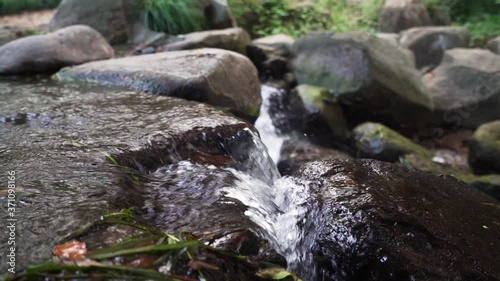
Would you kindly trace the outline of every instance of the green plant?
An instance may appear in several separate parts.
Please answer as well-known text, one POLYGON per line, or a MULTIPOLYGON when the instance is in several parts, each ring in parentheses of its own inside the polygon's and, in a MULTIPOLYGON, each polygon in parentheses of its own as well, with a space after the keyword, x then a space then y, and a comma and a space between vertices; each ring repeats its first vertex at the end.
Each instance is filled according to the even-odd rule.
POLYGON ((0 15, 14 14, 19 13, 26 11, 33 11, 47 9, 55 8, 59 4, 61 0, 0 0, 0 15))
POLYGON ((204 12, 200 3, 196 0, 149 0, 141 1, 139 0, 143 10, 146 23, 147 26, 153 30, 175 35, 180 34, 203 30, 205 27, 205 19, 204 12))

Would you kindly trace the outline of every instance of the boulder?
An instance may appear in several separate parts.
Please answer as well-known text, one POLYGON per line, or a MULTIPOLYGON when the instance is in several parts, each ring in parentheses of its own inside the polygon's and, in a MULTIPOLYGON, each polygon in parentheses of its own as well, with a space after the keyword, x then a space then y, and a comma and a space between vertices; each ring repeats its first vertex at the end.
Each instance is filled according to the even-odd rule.
POLYGON ((337 160, 312 162, 302 167, 293 177, 296 182, 302 182, 314 197, 308 201, 309 210, 303 219, 304 237, 296 255, 313 262, 307 267, 291 267, 290 269, 311 280, 360 280, 373 281, 377 280, 396 281, 406 280, 421 281, 456 280, 500 280, 500 243, 498 239, 500 235, 500 209, 497 201, 472 187, 448 176, 437 176, 427 172, 412 170, 392 164, 369 160, 344 160, 337 160), (312 269, 319 273, 315 276, 307 275, 312 269))
POLYGON ((277 165, 281 175, 289 175, 294 173, 299 170, 300 167, 309 162, 313 161, 322 160, 345 159, 352 159, 352 156, 344 152, 330 148, 322 147, 306 141, 294 140, 285 140, 281 147, 279 161, 277 165))
POLYGON ((73 25, 81 24, 90 26, 98 31, 112 44, 118 44, 127 42, 130 34, 129 26, 124 8, 124 0, 104 0, 100 1, 88 0, 63 0, 59 5, 49 25, 50 30, 54 30, 73 25))
POLYGON ((126 87, 157 95, 174 96, 187 99, 205 102, 214 105, 233 109, 249 116, 257 116, 261 100, 259 83, 257 71, 249 59, 243 56, 233 52, 217 49, 199 49, 188 51, 167 52, 140 56, 122 58, 91 63, 64 69, 57 73, 56 78, 61 81, 78 81, 126 87))
POLYGON ((417 144, 389 128, 381 124, 367 122, 356 127, 353 132, 356 143, 358 157, 374 159, 391 162, 394 162, 404 155, 413 153, 428 158, 432 158, 433 153, 425 148, 417 144))
POLYGON ((493 52, 499 55, 500 55, 500 36, 497 36, 497 37, 490 39, 487 44, 487 48, 493 52))
POLYGON ((462 49, 458 48, 445 51, 441 64, 431 72, 424 75, 424 82, 428 88, 434 102, 436 113, 434 118, 437 124, 443 124, 457 129, 462 127, 469 128, 475 128, 484 123, 495 120, 500 119, 500 112, 498 109, 500 105, 500 57, 487 50, 477 49, 462 49))
POLYGON ((448 165, 436 162, 429 158, 414 154, 409 154, 400 158, 401 164, 406 167, 430 172, 441 175, 449 175, 470 185, 500 201, 500 175, 481 175, 479 176, 467 171, 460 171, 448 165))
POLYGON ((350 137, 350 132, 341 107, 335 98, 330 97, 327 89, 325 88, 302 84, 298 86, 289 92, 283 95, 273 97, 271 103, 269 110, 274 125, 283 133, 299 132, 307 136, 310 139, 322 143, 346 142, 350 137))
POLYGON ((420 0, 386 0, 380 13, 379 20, 379 29, 383 32, 389 32, 396 33, 414 27, 431 25, 431 19, 425 4, 420 0))
POLYGON ((439 64, 444 54, 445 50, 456 48, 465 48, 469 46, 470 38, 470 33, 465 27, 451 27, 418 27, 409 29, 401 32, 400 41, 401 46, 410 49, 415 54, 416 60, 416 67, 420 69, 425 68, 433 67, 439 64))
POLYGON ((343 106, 348 120, 355 125, 365 121, 380 121, 399 128, 417 128, 423 126, 427 115, 433 107, 431 99, 421 80, 421 75, 413 66, 413 61, 396 46, 382 39, 363 33, 334 34, 327 32, 309 34, 295 43, 294 48, 296 54, 293 63, 294 70, 299 83, 325 87, 329 89, 332 96, 336 97, 343 106))
POLYGON ((0 47, 0 74, 48 73, 55 72, 64 67, 97 60, 102 60, 111 58, 114 54, 114 50, 100 34, 89 26, 77 25, 61 29, 55 32, 44 35, 35 35, 15 40, 0 47))
POLYGON ((230 7, 227 0, 207 0, 205 7, 205 15, 209 29, 220 29, 236 27, 237 25, 235 20, 232 15, 230 7))
POLYGON ((169 39, 170 42, 160 48, 160 51, 174 51, 195 49, 202 48, 214 48, 223 49, 240 53, 244 55, 246 54, 246 47, 251 41, 249 34, 244 30, 240 28, 230 28, 228 29, 216 30, 197 32, 187 34, 178 36, 173 39, 169 39))
POLYGON ((482 125, 475 131, 472 139, 469 143, 470 152, 469 153, 469 163, 472 169, 477 173, 495 173, 500 174, 500 121, 493 121, 495 122, 486 123, 482 125))
MULTIPOLYGON (((206 105, 170 97, 154 96, 105 88, 38 82, 0 81, 0 172, 15 171, 17 176, 17 199, 19 203, 16 217, 22 224, 17 229, 16 241, 22 241, 16 249, 16 272, 21 272, 28 264, 46 261, 51 258, 52 247, 75 234, 81 234, 90 223, 102 221, 103 215, 118 211, 124 208, 137 207, 144 201, 151 202, 154 187, 166 189, 165 182, 161 181, 160 175, 167 176, 167 170, 188 161, 205 172, 206 177, 224 178, 227 172, 222 171, 222 167, 229 167, 252 174, 252 168, 264 167, 262 171, 254 171, 265 181, 278 174, 274 164, 259 150, 261 157, 256 159, 253 149, 260 143, 252 126, 242 120, 206 105), (209 165, 219 167, 217 171, 208 169, 209 165)), ((245 207, 234 203, 228 210, 228 204, 216 203, 203 196, 203 204, 199 204, 200 210, 213 210, 219 205, 218 219, 209 216, 210 212, 199 212, 170 224, 157 225, 176 234, 175 230, 182 229, 195 232, 223 231, 225 224, 227 233, 232 233, 233 227, 223 222, 235 222, 237 213, 242 227, 249 222, 240 210, 245 207), (200 225, 204 222, 213 222, 205 228, 200 225)), ((165 209, 135 209, 138 217, 151 220, 142 222, 150 226, 160 221, 152 218, 153 214, 167 217, 165 209)), ((215 191, 192 186, 185 183, 182 194, 192 199, 198 191, 208 195, 215 191)), ((94 246, 110 238, 99 231, 90 237, 94 246)), ((0 268, 2 274, 7 272, 7 263, 1 263, 0 268)), ((1 243, 0 251, 7 252, 8 243, 1 243)), ((3 212, 0 218, 6 221, 9 213, 3 212)), ((217 182, 219 189, 225 186, 217 182)), ((173 201, 169 201, 168 206, 172 206, 173 201)), ((184 207, 179 203, 179 211, 184 207)))
POLYGON ((253 40, 247 48, 248 56, 256 66, 259 71, 260 75, 269 78, 282 78, 290 69, 289 63, 292 53, 292 47, 295 40, 290 36, 282 34, 279 34, 253 40))

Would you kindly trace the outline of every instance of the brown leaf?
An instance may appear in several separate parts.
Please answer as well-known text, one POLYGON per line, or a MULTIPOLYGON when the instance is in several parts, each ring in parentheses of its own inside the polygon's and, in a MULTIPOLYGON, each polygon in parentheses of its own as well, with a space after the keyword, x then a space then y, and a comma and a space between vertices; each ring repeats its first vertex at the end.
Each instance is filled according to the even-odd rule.
POLYGON ((53 249, 53 254, 60 258, 69 260, 74 261, 79 261, 84 259, 87 252, 86 244, 84 242, 72 241, 67 243, 55 246, 53 249))

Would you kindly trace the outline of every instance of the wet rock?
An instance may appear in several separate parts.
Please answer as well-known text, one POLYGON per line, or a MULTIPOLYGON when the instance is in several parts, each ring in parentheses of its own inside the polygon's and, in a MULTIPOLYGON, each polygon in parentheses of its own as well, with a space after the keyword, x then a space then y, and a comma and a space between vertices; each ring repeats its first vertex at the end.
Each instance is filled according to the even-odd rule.
POLYGON ((210 29, 220 29, 236 27, 237 25, 232 15, 230 7, 227 0, 206 0, 205 11, 205 16, 207 20, 208 25, 210 29))
POLYGON ((215 48, 238 52, 239 53, 245 55, 247 46, 251 40, 249 34, 244 30, 240 28, 231 28, 229 29, 215 30, 196 32, 178 36, 169 43, 168 43, 159 49, 163 51, 174 51, 195 49, 202 48, 215 48))
POLYGON ((427 158, 432 158, 433 153, 425 148, 417 144, 389 128, 381 124, 367 122, 358 126, 353 130, 358 156, 364 158, 368 158, 392 162, 397 161, 398 159, 406 154, 414 153, 427 158))
POLYGON ((259 71, 259 73, 265 77, 277 78, 278 79, 282 77, 290 70, 289 63, 292 52, 292 46, 295 40, 291 36, 281 34, 255 39, 247 48, 248 55, 259 71))
POLYGON ((116 44, 125 43, 129 38, 129 28, 124 11, 124 0, 105 0, 96 2, 92 0, 63 0, 59 5, 49 25, 50 30, 55 30, 69 26, 79 24, 88 25, 100 32, 111 44, 116 44))
POLYGON ((295 43, 294 47, 296 54, 293 64, 298 83, 327 87, 343 106, 348 120, 352 123, 357 124, 364 121, 381 121, 395 127, 417 128, 422 125, 433 106, 429 95, 422 82, 420 73, 412 66, 413 62, 396 46, 382 39, 363 33, 357 33, 335 34, 325 32, 309 34, 295 43))
MULTIPOLYGON (((170 97, 152 96, 130 92, 117 91, 107 88, 64 86, 43 82, 30 83, 0 82, 0 118, 26 113, 25 121, 19 124, 12 122, 0 122, 0 172, 15 171, 17 176, 17 197, 18 205, 16 217, 20 223, 16 238, 18 243, 16 269, 22 270, 28 264, 41 262, 50 258, 52 246, 59 243, 90 223, 100 220, 104 214, 137 205, 127 203, 142 197, 126 197, 131 192, 141 184, 149 171, 155 171, 163 166, 194 158, 201 162, 196 154, 215 155, 225 155, 231 168, 252 167, 249 158, 265 164, 265 158, 250 157, 249 148, 255 146, 249 124, 209 106, 170 97), (232 143, 233 138, 238 140, 238 145, 232 143)), ((108 238, 96 235, 92 237, 96 245, 108 238)), ((0 202, 7 206, 7 197, 0 194, 0 202)), ((5 243, 0 246, 0 251, 7 252, 5 243)), ((5 273, 7 264, 2 263, 0 269, 5 273)), ((6 221, 8 214, 4 211, 1 218, 6 221)))
POLYGON ((495 173, 500 174, 500 121, 495 121, 481 125, 474 133, 473 137, 469 144, 470 151, 469 154, 469 163, 476 173, 495 173))
POLYGON ((235 109, 249 116, 257 116, 261 100, 260 93, 260 88, 257 71, 251 62, 245 57, 237 53, 215 49, 197 49, 199 50, 168 52, 96 62, 70 68, 64 69, 57 74, 56 78, 61 81, 78 81, 126 87, 157 95, 173 96, 191 100, 201 101, 214 105, 235 109))
POLYGON ((450 126, 456 129, 463 127, 468 128, 475 128, 484 123, 495 120, 500 119, 500 112, 498 109, 500 105, 500 57, 486 50, 478 49, 454 49, 446 51, 440 65, 435 69, 424 76, 424 82, 428 88, 434 102, 436 113, 434 118, 436 123, 450 126))
POLYGON ((427 171, 442 175, 450 175, 474 187, 500 201, 500 175, 491 175, 479 176, 471 173, 458 170, 448 165, 435 162, 431 159, 414 154, 410 154, 402 157, 400 160, 403 166, 420 170, 427 171))
POLYGON ((465 27, 449 27, 418 27, 409 29, 402 32, 400 38, 400 45, 411 50, 412 50, 416 58, 416 67, 420 69, 425 68, 433 67, 439 64, 446 49, 465 48, 469 46, 470 38, 470 33, 465 27))
POLYGON ((6 44, 0 47, 0 74, 50 73, 58 70, 66 66, 81 64, 86 62, 111 58, 114 54, 114 50, 98 32, 88 26, 78 25, 65 28, 46 35, 37 35, 19 39, 6 44))
POLYGON ((340 142, 340 143, 348 141, 350 137, 350 132, 343 114, 342 108, 335 98, 329 96, 327 89, 308 85, 300 85, 289 92, 271 97, 269 112, 273 121, 274 126, 279 129, 281 133, 287 133, 298 132, 305 135, 310 139, 316 142, 325 143, 340 142))
POLYGON ((379 27, 382 32, 394 32, 396 33, 413 27, 431 25, 431 19, 424 3, 420 0, 386 0, 379 17, 379 27))
MULTIPOLYGON (((309 183, 311 191, 317 203, 313 203, 317 211, 310 211, 304 226, 310 236, 304 239, 312 252, 309 258, 313 260, 316 271, 322 280, 412 280, 416 281, 445 280, 500 280, 500 269, 499 244, 500 225, 496 223, 500 218, 500 210, 496 200, 451 177, 434 175, 426 172, 409 170, 392 164, 369 160, 333 160, 308 163, 294 177, 309 183)), ((310 267, 297 270, 306 273, 310 267)), ((318 279, 301 274, 303 278, 318 279)))
POLYGON ((299 170, 300 167, 308 162, 319 160, 346 159, 351 159, 352 157, 347 153, 337 150, 320 146, 304 141, 297 141, 285 140, 281 148, 280 155, 280 159, 277 165, 281 175, 289 175, 299 170))
POLYGON ((487 44, 487 48, 493 52, 500 55, 500 36, 497 36, 497 37, 490 39, 487 44))

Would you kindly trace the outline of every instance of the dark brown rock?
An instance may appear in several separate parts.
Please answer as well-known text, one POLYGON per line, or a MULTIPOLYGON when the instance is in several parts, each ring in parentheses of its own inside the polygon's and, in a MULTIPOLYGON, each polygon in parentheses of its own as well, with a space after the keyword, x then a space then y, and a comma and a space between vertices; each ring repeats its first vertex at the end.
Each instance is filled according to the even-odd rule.
MULTIPOLYGON (((304 238, 312 254, 307 257, 313 260, 322 280, 374 280, 401 281, 482 280, 487 281, 500 280, 500 243, 498 239, 500 235, 500 209, 497 201, 473 188, 449 176, 438 176, 430 173, 412 170, 391 164, 368 160, 333 160, 313 162, 302 167, 294 178, 308 182, 316 202, 317 211, 310 211, 304 227, 311 236, 304 238)), ((318 280, 313 277, 307 276, 311 280, 318 280)))

